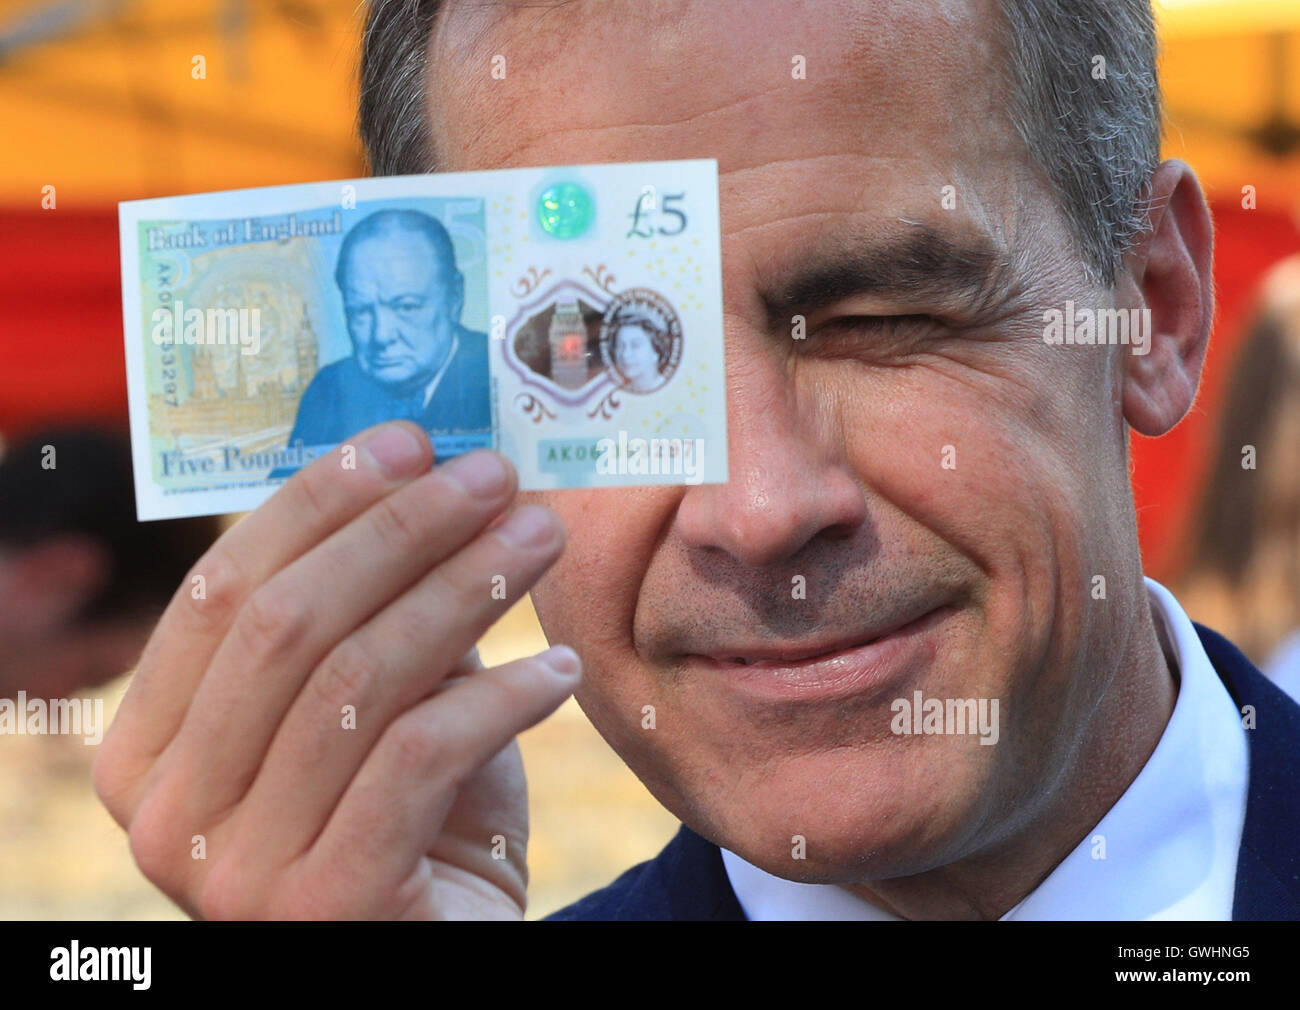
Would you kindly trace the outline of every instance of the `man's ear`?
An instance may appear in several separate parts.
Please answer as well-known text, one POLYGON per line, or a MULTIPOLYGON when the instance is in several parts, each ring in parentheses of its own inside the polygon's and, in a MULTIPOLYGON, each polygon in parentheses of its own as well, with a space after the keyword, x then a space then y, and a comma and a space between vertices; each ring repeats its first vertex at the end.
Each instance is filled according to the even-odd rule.
POLYGON ((1199 382, 1213 318, 1213 224, 1201 187, 1189 165, 1170 159, 1158 166, 1151 181, 1147 229, 1125 258, 1116 282, 1116 307, 1150 309, 1147 354, 1135 354, 1136 344, 1122 348, 1124 372, 1122 402, 1125 418, 1136 431, 1147 436, 1160 436, 1174 427, 1191 408, 1199 382))

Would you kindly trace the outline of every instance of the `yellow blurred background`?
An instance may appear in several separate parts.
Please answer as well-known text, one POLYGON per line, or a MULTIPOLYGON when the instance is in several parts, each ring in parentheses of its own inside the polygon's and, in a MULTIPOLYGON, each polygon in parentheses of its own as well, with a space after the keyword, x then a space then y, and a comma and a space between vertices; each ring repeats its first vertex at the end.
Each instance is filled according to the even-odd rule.
MULTIPOLYGON (((7 140, 0 152, 0 189, 6 202, 37 204, 42 186, 57 185, 60 205, 100 207, 128 199, 363 175, 363 155, 355 134, 357 56, 362 3, 357 0, 0 0, 0 102, 7 140)), ((1294 185, 1297 157, 1294 132, 1300 112, 1300 2, 1286 0, 1156 0, 1164 51, 1160 69, 1171 125, 1167 155, 1191 157, 1209 191, 1238 190, 1246 167, 1252 184, 1265 191, 1277 180, 1294 185), (1260 158, 1270 142, 1288 147, 1284 158, 1260 158)))
MULTIPOLYGON (((355 0, 9 0, 0 3, 0 210, 34 216, 51 186, 59 209, 112 210, 119 200, 223 189, 352 177, 365 173, 355 130, 357 51, 361 12, 355 0)), ((1164 44, 1162 75, 1169 113, 1167 153, 1193 163, 1212 198, 1231 208, 1249 184, 1280 218, 1300 219, 1300 1, 1286 0, 1172 0, 1159 6, 1164 44)), ((93 798, 88 771, 93 750, 76 737, 9 737, 0 739, 0 918, 168 918, 180 913, 136 872, 123 835, 93 798)), ((676 829, 676 821, 653 800, 570 701, 554 717, 521 737, 532 802, 532 918, 550 913, 658 851, 676 829)), ((526 601, 516 606, 479 647, 489 665, 540 650, 547 644, 526 601)), ((1139 495, 1147 494, 1143 539, 1156 567, 1180 532, 1180 513, 1139 480, 1139 495)), ((110 714, 126 686, 123 679, 104 696, 110 714)), ((1163 457, 1166 471, 1187 470, 1176 455, 1163 457)))

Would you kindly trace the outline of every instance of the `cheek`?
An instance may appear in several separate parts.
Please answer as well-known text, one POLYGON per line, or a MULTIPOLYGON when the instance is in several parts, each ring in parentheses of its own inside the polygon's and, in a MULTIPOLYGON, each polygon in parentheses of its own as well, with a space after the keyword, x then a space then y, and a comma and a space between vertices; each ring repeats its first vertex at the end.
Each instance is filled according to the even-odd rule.
MULTIPOLYGON (((1019 666, 1048 647, 1049 640, 1067 642, 1080 632, 1068 616, 1092 572, 1103 569, 1106 553, 1125 538, 1109 526, 1110 454, 1089 440, 1106 438, 1103 429, 1092 433, 1060 376, 1052 386, 947 361, 884 369, 841 382, 840 424, 849 464, 885 509, 898 510, 901 528, 920 527, 913 545, 922 552, 929 537, 937 559, 956 552, 977 575, 976 596, 987 644, 1019 666)), ((836 385, 825 375, 818 384, 823 393, 836 385)))
POLYGON ((441 342, 447 329, 447 321, 441 313, 429 310, 402 320, 399 327, 400 332, 410 335, 425 349, 435 349, 441 342))
POLYGON ((365 317, 356 317, 348 320, 348 332, 355 346, 364 348, 369 344, 371 333, 371 324, 365 317))
POLYGON ((1099 444, 1110 437, 1100 396, 1089 401, 1078 388, 1085 376, 1071 376, 1064 361, 1053 374, 1036 350, 1004 345, 958 349, 890 367, 855 367, 853 362, 827 362, 809 377, 823 397, 837 389, 832 403, 849 462, 872 492, 983 567, 996 566, 999 559, 1049 551, 1055 542, 1072 540, 1095 519, 1088 514, 1099 482, 1107 482, 1113 455, 1099 444))

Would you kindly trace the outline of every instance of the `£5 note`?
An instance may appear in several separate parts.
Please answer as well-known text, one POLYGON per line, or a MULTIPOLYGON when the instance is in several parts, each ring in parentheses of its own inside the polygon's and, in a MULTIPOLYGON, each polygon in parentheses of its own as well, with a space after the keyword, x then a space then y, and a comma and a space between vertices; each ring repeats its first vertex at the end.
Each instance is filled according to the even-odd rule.
POLYGON ((376 423, 405 418, 427 430, 440 462, 481 446, 495 448, 513 460, 523 490, 726 482, 727 468, 717 162, 696 160, 535 168, 351 180, 126 202, 119 205, 126 359, 138 514, 142 520, 241 511, 256 507, 298 469, 376 423))

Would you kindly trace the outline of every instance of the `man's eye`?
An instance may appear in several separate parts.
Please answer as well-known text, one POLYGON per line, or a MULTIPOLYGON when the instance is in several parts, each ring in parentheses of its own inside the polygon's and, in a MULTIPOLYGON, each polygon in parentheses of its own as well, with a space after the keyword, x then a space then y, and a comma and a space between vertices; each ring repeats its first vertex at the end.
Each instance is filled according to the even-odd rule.
POLYGON ((396 302, 394 306, 397 311, 405 313, 413 312, 417 311, 423 307, 424 303, 422 300, 409 299, 396 302))
POLYGON ((920 314, 904 315, 884 315, 839 317, 829 321, 821 327, 826 333, 841 336, 865 336, 870 339, 887 339, 916 336, 942 329, 940 321, 931 316, 920 314))

